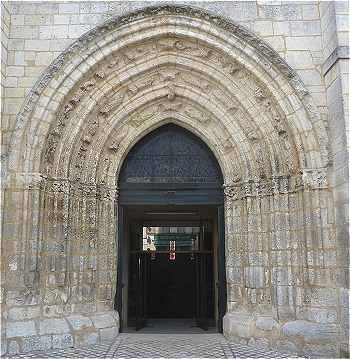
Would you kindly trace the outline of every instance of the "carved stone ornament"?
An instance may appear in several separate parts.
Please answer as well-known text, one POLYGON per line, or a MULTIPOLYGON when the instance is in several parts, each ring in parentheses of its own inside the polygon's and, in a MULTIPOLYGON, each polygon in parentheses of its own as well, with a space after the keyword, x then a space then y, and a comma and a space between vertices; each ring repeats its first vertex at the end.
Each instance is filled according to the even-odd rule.
POLYGON ((142 124, 156 116, 168 112, 172 111, 177 112, 181 115, 185 115, 192 119, 201 123, 207 123, 213 120, 212 119, 211 115, 204 111, 194 106, 178 100, 174 101, 168 98, 168 102, 157 103, 138 111, 131 118, 128 122, 134 127, 138 127, 142 124))
POLYGON ((105 103, 99 107, 99 110, 98 110, 100 114, 106 117, 107 117, 109 113, 113 108, 113 104, 111 103, 107 103, 107 102, 105 103))
POLYGON ((302 172, 302 176, 304 187, 308 189, 323 189, 328 187, 327 171, 327 167, 322 169, 318 169, 314 170, 308 169, 303 169, 302 172))
POLYGON ((266 98, 267 100, 267 96, 261 88, 257 87, 254 91, 255 98, 260 102, 263 102, 266 98))
MULTIPOLYGON (((57 120, 55 124, 52 128, 48 135, 48 138, 46 142, 46 147, 44 151, 44 157, 46 161, 49 165, 52 165, 54 161, 54 156, 59 142, 63 135, 63 132, 70 118, 71 113, 84 95, 88 93, 96 84, 95 78, 102 80, 101 74, 96 77, 96 72, 91 78, 85 81, 80 85, 78 89, 72 96, 63 106, 62 110, 57 116, 57 120)), ((86 135, 84 140, 87 144, 91 142, 90 136, 92 136, 96 133, 98 125, 98 119, 91 119, 89 123, 89 130, 88 128, 89 135, 86 135)))
POLYGON ((242 118, 237 118, 237 120, 236 120, 239 125, 243 130, 245 133, 247 137, 251 142, 255 142, 259 140, 260 138, 260 136, 258 132, 253 126, 251 123, 246 120, 240 119, 242 118))
MULTIPOLYGON (((91 30, 82 36, 72 44, 53 61, 27 96, 21 112, 19 115, 31 112, 40 94, 61 68, 80 50, 86 48, 99 37, 117 29, 121 26, 149 16, 154 16, 158 14, 170 15, 187 16, 197 18, 208 22, 212 22, 219 28, 232 33, 244 42, 246 42, 258 50, 271 63, 280 71, 295 89, 299 93, 304 97, 307 93, 305 87, 297 74, 279 55, 276 51, 261 39, 244 27, 234 23, 227 19, 219 17, 205 10, 196 8, 186 5, 175 5, 165 4, 138 10, 125 15, 115 17, 107 21, 103 24, 91 30)), ((187 50, 187 46, 177 39, 177 41, 164 39, 163 44, 164 48, 174 47, 182 51, 187 50)), ((197 48, 196 53, 198 57, 205 58, 210 57, 212 50, 197 48)), ((223 59, 223 63, 229 68, 229 72, 234 73, 237 69, 237 65, 232 62, 229 66, 223 59)), ((98 80, 104 79, 105 75, 103 71, 98 71, 92 76, 98 80)), ((119 61, 115 60, 116 64, 119 61)))
POLYGON ((326 169, 322 170, 316 169, 318 170, 305 170, 299 175, 292 176, 288 175, 283 175, 275 176, 269 179, 263 179, 259 180, 253 179, 246 179, 238 183, 225 184, 223 187, 225 196, 228 198, 236 200, 252 197, 270 196, 276 194, 283 194, 295 192, 304 189, 302 188, 313 189, 323 189, 327 188, 328 184, 327 180, 326 169))
POLYGON ((234 146, 231 139, 229 137, 220 141, 219 147, 221 147, 224 153, 226 153, 232 151, 234 148, 234 146))
POLYGON ((241 176, 237 170, 237 168, 236 170, 235 168, 231 170, 229 176, 229 181, 235 183, 236 183, 240 181, 241 181, 241 176))
POLYGON ((89 183, 78 182, 74 180, 70 180, 66 178, 57 178, 43 177, 40 183, 40 190, 46 193, 54 195, 63 194, 69 196, 75 196, 79 199, 80 198, 86 198, 104 200, 113 200, 118 198, 118 188, 114 187, 109 187, 103 184, 89 183))
POLYGON ((168 90, 167 99, 170 101, 174 101, 174 100, 176 96, 175 90, 175 86, 174 85, 170 85, 168 86, 168 90))
MULTIPOLYGON (((148 89, 152 86, 166 86, 167 92, 167 101, 162 104, 139 112, 129 120, 132 127, 138 127, 162 112, 169 111, 179 111, 180 114, 184 114, 193 120, 205 125, 214 120, 212 115, 195 106, 179 101, 179 95, 178 86, 184 83, 189 84, 208 96, 220 96, 219 88, 215 87, 211 81, 174 69, 167 74, 167 70, 158 69, 142 78, 134 78, 127 83, 116 86, 106 98, 104 103, 94 110, 94 116, 90 115, 84 124, 85 128, 75 158, 75 178, 80 180, 88 148, 91 144, 95 135, 99 129, 100 121, 107 117, 116 109, 141 91, 148 89)), ((116 66, 124 66, 129 61, 149 54, 159 55, 159 51, 170 51, 179 52, 217 63, 220 69, 233 76, 242 71, 239 64, 233 59, 215 49, 201 43, 179 38, 174 37, 153 39, 145 43, 141 43, 129 48, 124 48, 115 54, 111 54, 101 66, 101 70, 96 68, 76 86, 74 91, 67 99, 57 116, 57 121, 50 129, 43 157, 47 168, 51 168, 55 160, 55 154, 60 142, 65 136, 64 132, 67 127, 67 121, 74 117, 74 110, 83 103, 83 97, 88 95, 100 81, 106 79, 116 66)), ((254 91, 254 98, 272 115, 276 132, 280 138, 279 147, 286 152, 285 170, 277 166, 277 172, 295 173, 297 167, 294 152, 294 144, 289 141, 285 118, 279 115, 265 88, 256 81, 257 85, 254 91)), ((255 125, 247 123, 239 124, 254 149, 258 176, 262 179, 271 176, 265 171, 270 159, 264 157, 268 147, 258 147, 262 137, 255 125)), ((225 154, 234 150, 234 144, 231 138, 225 138, 219 145, 225 154)), ((119 136, 114 142, 107 145, 109 154, 118 153, 122 140, 119 136)), ((154 8, 157 14, 161 7, 166 13, 177 13, 178 7, 167 6, 154 8)), ((87 36, 81 40, 87 42, 97 34, 96 29, 87 36)), ((237 117, 238 106, 229 104, 231 113, 237 117)), ((193 15, 191 11, 180 8, 180 13, 193 15)), ((106 166, 103 172, 103 181, 107 181, 106 166)), ((68 49, 70 54, 78 47, 74 45, 68 49)), ((326 143, 322 143, 323 153, 327 152, 326 143)), ((140 11, 137 16, 145 16, 146 12, 140 11)), ((61 61, 55 65, 63 64, 61 61)), ((112 27, 117 23, 112 23, 112 27)), ((264 48, 268 52, 268 47, 264 48)), ((57 67, 52 67, 57 71, 57 67)), ((252 38, 248 36, 248 40, 252 38)))
POLYGON ((232 185, 225 185, 223 186, 224 190, 224 194, 226 198, 227 197, 231 199, 236 199, 237 195, 237 187, 236 187, 232 185))
MULTIPOLYGON (((166 83, 167 91, 167 105, 163 108, 154 106, 150 108, 140 111, 129 121, 133 127, 138 127, 162 111, 181 110, 181 113, 205 125, 213 120, 209 113, 191 105, 176 102, 176 85, 184 83, 197 87, 200 91, 216 97, 222 101, 224 95, 222 91, 206 79, 195 76, 189 72, 185 73, 177 69, 162 69, 145 74, 141 79, 134 79, 123 85, 117 85, 98 108, 96 116, 90 114, 86 130, 82 138, 82 145, 78 151, 76 168, 82 169, 87 149, 99 127, 100 121, 107 117, 115 110, 138 93, 153 86, 158 86, 162 83, 166 83)), ((62 113, 58 114, 59 121, 50 133, 48 138, 45 159, 49 165, 53 165, 55 153, 67 122, 72 112, 84 96, 96 85, 97 81, 105 78, 112 69, 102 71, 96 71, 93 76, 83 82, 67 102, 63 109, 62 113)), ((198 54, 196 49, 201 48, 199 44, 188 40, 173 38, 151 40, 145 44, 138 44, 133 48, 121 50, 124 58, 133 58, 144 55, 144 50, 148 53, 155 53, 159 47, 179 51, 198 54), (130 50, 132 55, 127 56, 130 50)), ((226 71, 228 68, 230 73, 237 73, 239 65, 233 60, 215 50, 210 50, 210 61, 217 60, 219 66, 226 71)), ((241 127, 250 141, 255 143, 261 136, 251 123, 245 122, 241 127)), ((272 101, 268 100, 267 94, 258 86, 255 91, 255 96, 258 100, 269 104, 269 111, 277 112, 271 105, 272 101)), ((233 148, 229 140, 223 142, 223 152, 230 152, 233 148)), ((258 161, 258 168, 264 168, 264 161, 258 161)), ((116 56, 108 63, 119 63, 116 56)), ((231 105, 231 111, 236 112, 236 107, 231 105)), ((260 169, 260 177, 264 176, 264 171, 260 169)), ((287 168, 293 168, 290 163, 287 168)), ((77 179, 81 174, 77 173, 77 179)))
POLYGON ((205 79, 194 76, 188 73, 184 73, 178 72, 178 76, 181 82, 182 82, 198 89, 198 90, 202 91, 207 94, 209 94, 210 93, 213 86, 210 82, 205 79))
POLYGON ((98 188, 97 197, 99 200, 104 201, 111 201, 118 200, 119 194, 119 189, 117 188, 112 188, 101 185, 98 188))
POLYGON ((69 194, 70 186, 69 182, 67 179, 51 178, 43 177, 41 181, 41 183, 40 187, 42 191, 49 193, 56 193, 69 194))
POLYGON ((121 146, 123 139, 128 135, 130 127, 128 126, 123 126, 123 127, 119 129, 117 134, 114 136, 113 136, 111 141, 108 147, 109 151, 110 151, 113 153, 118 153, 119 150, 121 146))
POLYGON ((112 162, 110 158, 106 157, 107 158, 104 158, 102 166, 102 179, 103 183, 106 183, 109 175, 110 168, 112 164, 112 162))
POLYGON ((186 115, 187 115, 191 118, 201 123, 207 123, 211 121, 211 116, 203 111, 201 110, 199 110, 193 106, 189 105, 185 105, 183 110, 186 115))

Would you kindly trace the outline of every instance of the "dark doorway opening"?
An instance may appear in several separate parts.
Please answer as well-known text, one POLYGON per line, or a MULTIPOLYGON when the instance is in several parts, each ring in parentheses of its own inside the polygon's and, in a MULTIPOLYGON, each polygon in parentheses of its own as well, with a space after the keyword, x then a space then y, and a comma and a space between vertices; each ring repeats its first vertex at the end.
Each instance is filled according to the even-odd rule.
POLYGON ((121 332, 130 326, 138 330, 155 321, 185 321, 205 330, 212 327, 222 332, 222 319, 226 309, 226 292, 222 174, 216 159, 204 142, 190 132, 176 125, 169 124, 161 127, 148 134, 133 147, 124 161, 119 177, 120 196, 118 202, 118 282, 115 301, 115 307, 120 316, 121 332), (147 245, 147 235, 152 237, 147 245))
POLYGON ((124 302, 123 318, 124 327, 139 330, 148 326, 154 326, 155 319, 162 319, 162 325, 166 319, 174 324, 173 319, 187 319, 182 322, 184 326, 201 328, 206 330, 215 328, 220 331, 221 313, 220 309, 221 301, 219 268, 222 264, 219 258, 218 208, 214 206, 126 206, 124 210, 124 247, 122 255, 124 259, 123 270, 122 302, 124 302))
POLYGON ((195 260, 191 255, 184 253, 177 253, 175 260, 170 260, 168 253, 160 253, 150 259, 150 268, 148 281, 149 289, 147 297, 148 308, 148 317, 153 318, 195 318, 195 260))

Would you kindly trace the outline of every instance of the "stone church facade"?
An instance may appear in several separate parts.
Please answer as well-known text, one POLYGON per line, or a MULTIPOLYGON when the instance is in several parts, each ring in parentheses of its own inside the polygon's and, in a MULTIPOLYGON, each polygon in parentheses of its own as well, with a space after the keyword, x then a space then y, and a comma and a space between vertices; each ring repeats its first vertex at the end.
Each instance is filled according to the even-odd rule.
POLYGON ((348 351, 348 93, 348 2, 199 2, 167 4, 152 2, 14 2, 2 2, 2 134, 1 323, 1 353, 15 353, 92 344, 115 337, 119 330, 119 315, 115 309, 118 257, 118 174, 129 151, 144 136, 164 124, 173 123, 190 131, 206 143, 219 163, 223 176, 227 305, 223 323, 223 334, 231 340, 319 357, 344 357, 348 351))

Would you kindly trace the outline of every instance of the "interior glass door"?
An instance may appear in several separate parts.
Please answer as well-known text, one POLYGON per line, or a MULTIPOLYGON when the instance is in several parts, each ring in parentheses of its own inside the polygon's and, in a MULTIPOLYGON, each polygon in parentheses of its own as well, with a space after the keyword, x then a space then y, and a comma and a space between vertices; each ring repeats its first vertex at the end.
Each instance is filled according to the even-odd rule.
POLYGON ((133 326, 138 330, 145 326, 148 318, 190 318, 195 320, 197 326, 206 329, 214 324, 214 293, 212 228, 209 222, 187 225, 172 224, 162 225, 132 224, 131 232, 131 241, 129 265, 129 302, 128 309, 129 325, 133 326))

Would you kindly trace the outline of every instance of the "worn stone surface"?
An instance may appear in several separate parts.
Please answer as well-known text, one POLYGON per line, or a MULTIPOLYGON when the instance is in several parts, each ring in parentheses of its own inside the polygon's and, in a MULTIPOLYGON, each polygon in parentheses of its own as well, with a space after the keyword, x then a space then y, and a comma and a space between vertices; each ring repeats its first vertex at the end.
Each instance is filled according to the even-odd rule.
POLYGON ((110 327, 112 328, 104 328, 99 330, 99 333, 101 340, 107 340, 105 341, 112 340, 119 334, 119 332, 118 328, 114 327, 110 327))
POLYGON ((52 347, 55 349, 61 349, 73 347, 74 341, 73 343, 73 338, 71 334, 63 334, 61 335, 53 335, 52 338, 52 347))
POLYGON ((92 323, 91 319, 85 316, 79 315, 73 315, 68 317, 67 318, 68 322, 69 322, 73 329, 74 330, 83 330, 92 327, 93 323, 92 323))
POLYGON ((10 340, 8 341, 7 350, 5 348, 5 354, 7 351, 7 354, 12 355, 16 354, 20 352, 20 348, 18 342, 14 340, 10 340))
POLYGON ((29 306, 27 307, 15 308, 11 308, 8 313, 8 319, 14 321, 30 319, 38 317, 41 315, 41 308, 38 306, 29 306))
POLYGON ((233 336, 248 338, 252 335, 251 326, 252 328, 253 319, 252 315, 248 313, 241 313, 227 313, 223 320, 223 326, 225 335, 229 338, 233 336))
POLYGON ((258 317, 256 320, 255 324, 257 328, 257 329, 270 331, 274 329, 274 328, 278 328, 278 322, 271 317, 258 317))
POLYGON ((101 314, 94 316, 91 317, 91 319, 95 327, 100 329, 102 328, 106 328, 115 327, 116 325, 115 319, 114 318, 111 314, 107 313, 105 314, 101 314))
POLYGON ((265 349, 269 349, 271 345, 270 344, 269 340, 264 338, 251 338, 250 340, 249 338, 248 344, 256 347, 265 349))
POLYGON ((44 319, 39 322, 39 334, 43 335, 48 334, 59 334, 68 333, 69 331, 69 327, 65 319, 44 319))
POLYGON ((328 324, 320 324, 299 320, 300 321, 288 322, 282 326, 282 332, 284 336, 299 336, 303 338, 307 342, 314 342, 319 343, 323 341, 327 342, 331 342, 335 339, 339 337, 339 327, 336 325, 328 324))
POLYGON ((45 336, 36 336, 24 337, 23 339, 22 350, 23 352, 42 351, 46 350, 51 349, 53 348, 52 341, 52 336, 48 335, 43 335, 45 336))
POLYGON ((225 238, 228 312, 224 319, 225 335, 238 342, 269 344, 318 356, 327 343, 330 353, 344 352, 348 342, 348 144, 348 51, 348 3, 331 2, 286 3, 282 2, 196 2, 175 6, 138 2, 2 2, 1 112, 2 122, 2 264, 1 299, 8 353, 55 346, 86 345, 117 334, 119 325, 118 313, 113 312, 117 277, 116 208, 118 197, 117 178, 122 161, 135 143, 152 129, 170 121, 191 131, 205 142, 218 160, 224 176, 225 216, 225 238))
POLYGON ((18 322, 8 322, 6 325, 6 334, 7 338, 20 337, 22 337, 36 335, 35 321, 20 321, 18 322))
POLYGON ((292 353, 298 353, 300 350, 295 342, 288 340, 279 340, 275 343, 275 347, 279 350, 283 352, 292 353))
POLYGON ((93 345, 99 342, 99 336, 98 332, 82 331, 83 332, 75 333, 74 336, 74 342, 77 347, 91 345, 93 345))

